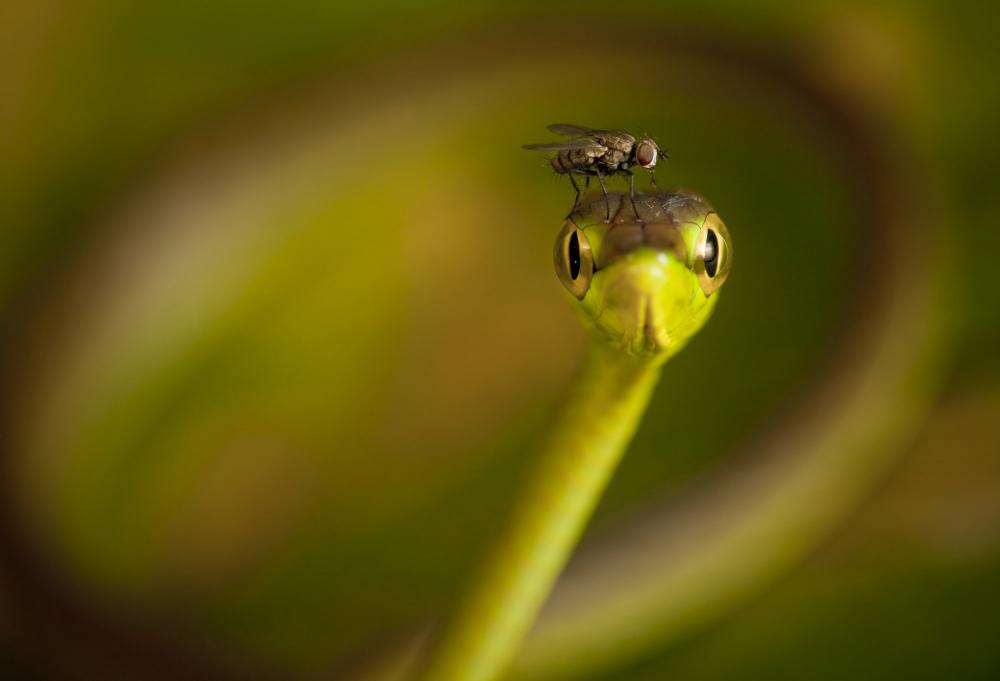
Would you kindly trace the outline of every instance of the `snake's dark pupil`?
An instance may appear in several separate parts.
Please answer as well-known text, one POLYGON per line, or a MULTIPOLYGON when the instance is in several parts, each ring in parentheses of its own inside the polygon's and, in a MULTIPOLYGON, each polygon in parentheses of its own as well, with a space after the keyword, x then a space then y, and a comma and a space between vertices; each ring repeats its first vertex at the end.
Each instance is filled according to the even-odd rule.
POLYGON ((705 270, 709 277, 714 277, 717 271, 718 263, 718 243, 716 234, 713 230, 709 230, 707 236, 704 248, 704 258, 705 270))
POLYGON ((578 236, 576 232, 571 235, 568 247, 568 254, 570 274, 572 280, 576 280, 579 275, 581 267, 581 263, 580 246, 578 236))

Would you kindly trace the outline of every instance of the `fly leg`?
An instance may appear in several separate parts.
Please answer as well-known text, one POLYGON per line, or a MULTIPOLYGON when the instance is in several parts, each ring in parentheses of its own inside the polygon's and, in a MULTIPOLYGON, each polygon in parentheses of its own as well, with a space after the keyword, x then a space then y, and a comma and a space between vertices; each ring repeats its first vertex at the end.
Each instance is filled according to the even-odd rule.
POLYGON ((574 204, 570 212, 566 217, 575 225, 577 224, 573 216, 574 216, 581 205, 581 197, 582 195, 579 186, 575 180, 574 175, 579 174, 585 175, 586 179, 585 190, 589 187, 589 175, 584 171, 578 171, 570 170, 567 174, 576 193, 574 204))
POLYGON ((630 199, 634 214, 637 221, 641 222, 635 202, 635 184, 634 175, 631 170, 621 170, 621 172, 629 177, 630 195, 630 199))
POLYGON ((570 212, 570 214, 576 211, 580 204, 581 194, 580 189, 573 176, 572 171, 568 174, 572 185, 575 191, 575 198, 573 206, 570 212))
POLYGON ((659 186, 656 181, 655 176, 655 171, 651 169, 649 171, 650 175, 650 179, 653 186, 661 193, 663 193, 663 191, 659 186))
POLYGON ((599 167, 595 166, 595 173, 601 186, 605 201, 606 213, 605 223, 610 223, 610 205, 608 192, 601 173, 599 167))

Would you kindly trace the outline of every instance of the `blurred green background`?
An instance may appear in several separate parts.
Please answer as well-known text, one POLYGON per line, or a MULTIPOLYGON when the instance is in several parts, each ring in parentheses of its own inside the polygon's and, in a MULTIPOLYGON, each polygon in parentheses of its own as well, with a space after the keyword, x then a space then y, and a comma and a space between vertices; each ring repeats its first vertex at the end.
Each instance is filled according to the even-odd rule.
POLYGON ((735 267, 709 326, 668 367, 645 420, 584 541, 579 574, 597 575, 594 597, 629 588, 613 559, 617 541, 691 497, 710 507, 743 509, 722 483, 768 460, 769 443, 797 434, 789 465, 813 460, 823 417, 847 403, 862 434, 828 465, 842 477, 814 501, 832 508, 823 525, 793 538, 776 531, 763 552, 789 547, 780 569, 748 574, 739 588, 630 645, 600 607, 579 609, 579 625, 618 651, 574 666, 580 640, 562 638, 555 667, 519 666, 512 678, 647 679, 991 679, 1000 676, 1000 287, 991 258, 1000 251, 1000 193, 996 189, 999 49, 988 4, 580 3, 136 3, 96 2, 10 3, 0 11, 4 50, 0 62, 0 298, 3 304, 4 563, 0 585, 0 661, 15 674, 46 678, 363 678, 404 649, 444 609, 477 552, 498 525, 515 482, 581 358, 583 337, 550 266, 551 244, 573 193, 521 144, 546 140, 548 122, 647 129, 671 154, 659 183, 696 189, 713 203, 734 236, 735 267), (841 391, 853 375, 865 391, 841 391))

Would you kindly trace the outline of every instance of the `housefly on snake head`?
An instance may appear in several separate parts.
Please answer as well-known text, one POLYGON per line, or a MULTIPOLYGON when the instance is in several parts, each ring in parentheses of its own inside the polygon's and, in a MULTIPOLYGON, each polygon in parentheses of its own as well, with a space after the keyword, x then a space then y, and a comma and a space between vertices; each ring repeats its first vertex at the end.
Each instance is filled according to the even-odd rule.
POLYGON ((576 194, 571 214, 576 210, 580 203, 581 191, 574 177, 580 175, 586 178, 585 191, 589 186, 590 177, 596 176, 604 193, 606 209, 606 222, 610 220, 610 207, 604 176, 619 174, 629 177, 630 197, 635 211, 634 196, 635 192, 632 168, 637 166, 648 170, 653 185, 658 189, 655 179, 655 166, 661 155, 666 159, 670 156, 662 151, 654 140, 647 136, 638 138, 623 130, 606 130, 568 124, 554 124, 547 127, 550 132, 571 138, 562 142, 523 145, 523 149, 553 152, 550 162, 556 173, 568 175, 576 194))

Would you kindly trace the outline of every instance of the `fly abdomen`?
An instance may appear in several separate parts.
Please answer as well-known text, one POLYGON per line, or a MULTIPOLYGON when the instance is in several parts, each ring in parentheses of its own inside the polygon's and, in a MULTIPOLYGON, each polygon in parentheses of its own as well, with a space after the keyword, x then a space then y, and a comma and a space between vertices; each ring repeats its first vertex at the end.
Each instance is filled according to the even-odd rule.
POLYGON ((557 173, 564 174, 574 169, 584 169, 592 166, 595 162, 595 155, 587 150, 577 149, 560 150, 551 160, 551 164, 557 173))

